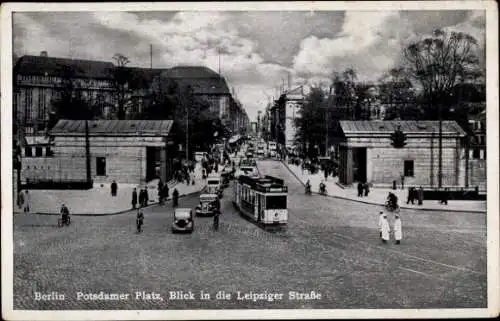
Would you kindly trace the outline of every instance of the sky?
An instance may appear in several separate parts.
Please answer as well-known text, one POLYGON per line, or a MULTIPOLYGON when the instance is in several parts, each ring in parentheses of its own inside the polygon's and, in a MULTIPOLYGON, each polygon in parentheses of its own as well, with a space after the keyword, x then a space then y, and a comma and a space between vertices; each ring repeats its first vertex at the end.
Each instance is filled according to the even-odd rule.
POLYGON ((478 49, 480 56, 484 55, 485 37, 485 11, 455 11, 221 11, 103 12, 18 12, 13 14, 13 53, 19 57, 26 54, 37 55, 42 51, 47 51, 49 56, 56 57, 110 61, 115 53, 120 53, 131 59, 129 66, 150 67, 150 44, 153 44, 153 68, 168 68, 180 65, 202 65, 218 72, 220 59, 220 72, 246 110, 251 120, 255 120, 259 110, 263 110, 272 99, 277 97, 280 85, 290 83, 291 89, 304 84, 306 89, 312 85, 327 84, 333 72, 353 68, 357 70, 359 81, 375 81, 389 69, 401 63, 401 52, 406 45, 427 35, 437 28, 465 32, 475 37, 479 43, 478 49))

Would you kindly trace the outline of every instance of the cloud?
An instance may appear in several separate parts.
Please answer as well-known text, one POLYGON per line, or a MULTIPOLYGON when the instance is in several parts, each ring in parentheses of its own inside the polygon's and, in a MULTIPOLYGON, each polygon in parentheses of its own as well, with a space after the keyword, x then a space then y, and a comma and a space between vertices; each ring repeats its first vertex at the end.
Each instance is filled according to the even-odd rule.
POLYGON ((132 66, 149 67, 150 59, 150 44, 153 44, 153 67, 165 68, 181 65, 202 65, 217 71, 219 67, 229 86, 235 88, 237 95, 251 118, 256 118, 258 110, 263 109, 271 98, 277 95, 276 90, 291 74, 292 82, 291 87, 328 84, 332 71, 340 71, 351 67, 357 69, 359 80, 374 80, 399 61, 402 48, 411 41, 429 33, 436 28, 446 28, 467 32, 477 38, 484 53, 485 33, 485 12, 475 11, 391 11, 369 12, 342 11, 262 12, 187 11, 183 12, 68 12, 14 13, 14 52, 19 56, 26 54, 36 54, 45 49, 51 56, 110 61, 114 53, 122 53, 130 59, 132 66))
POLYGON ((301 42, 300 49, 294 60, 294 69, 301 74, 316 74, 327 75, 332 72, 338 58, 346 58, 364 51, 364 50, 383 38, 384 28, 386 23, 390 18, 398 15, 397 12, 384 11, 386 12, 347 12, 345 16, 342 31, 334 38, 324 38, 320 39, 314 36, 306 38, 301 42))

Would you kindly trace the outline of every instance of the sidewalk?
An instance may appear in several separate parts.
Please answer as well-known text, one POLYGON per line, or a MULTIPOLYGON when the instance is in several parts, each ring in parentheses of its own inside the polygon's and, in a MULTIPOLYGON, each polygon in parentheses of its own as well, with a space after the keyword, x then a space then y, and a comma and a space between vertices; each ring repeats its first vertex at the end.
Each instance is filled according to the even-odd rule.
MULTIPOLYGON (((110 184, 94 184, 93 188, 89 190, 29 190, 31 201, 31 213, 46 214, 59 214, 60 206, 64 203, 69 208, 71 215, 107 215, 116 214, 128 211, 132 209, 131 200, 133 188, 137 188, 138 193, 141 185, 133 184, 118 184, 117 196, 111 197, 110 184)), ((198 192, 205 187, 206 181, 202 179, 201 169, 201 165, 197 163, 195 170, 195 185, 188 185, 174 181, 168 183, 170 200, 174 188, 177 188, 180 196, 186 195, 198 192)), ((149 200, 149 205, 158 204, 158 178, 147 183, 149 200)), ((21 213, 23 210, 15 206, 14 213, 21 213)))
MULTIPOLYGON (((448 205, 439 204, 437 200, 424 200, 423 205, 418 205, 406 204, 407 197, 408 193, 408 189, 402 190, 400 189, 394 190, 386 188, 370 188, 369 196, 357 197, 357 190, 354 186, 343 188, 336 184, 338 177, 333 178, 329 176, 325 183, 328 195, 335 197, 342 198, 365 203, 380 205, 384 205, 389 192, 393 192, 398 198, 398 202, 401 208, 419 209, 423 210, 446 211, 477 212, 486 213, 486 201, 472 201, 452 200, 448 201, 448 205)), ((306 170, 302 171, 301 167, 291 164, 283 163, 304 185, 308 178, 310 181, 312 192, 318 192, 320 182, 325 179, 322 170, 315 174, 311 174, 306 170)))

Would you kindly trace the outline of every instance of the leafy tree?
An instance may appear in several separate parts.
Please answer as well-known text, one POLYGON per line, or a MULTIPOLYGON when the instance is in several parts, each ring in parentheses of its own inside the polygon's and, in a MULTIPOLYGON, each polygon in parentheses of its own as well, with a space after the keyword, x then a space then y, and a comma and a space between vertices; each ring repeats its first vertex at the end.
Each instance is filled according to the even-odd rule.
POLYGON ((112 58, 114 62, 115 67, 112 71, 113 79, 113 83, 115 90, 115 95, 117 104, 117 108, 116 115, 117 119, 125 119, 126 111, 126 104, 129 98, 129 81, 131 77, 131 70, 125 67, 130 63, 130 60, 125 56, 117 52, 112 58))
POLYGON ((333 73, 332 80, 329 90, 330 95, 329 96, 330 102, 328 106, 329 108, 328 118, 331 126, 331 130, 329 130, 330 135, 337 135, 339 128, 339 120, 354 120, 356 115, 356 107, 358 103, 357 86, 356 79, 357 81, 357 74, 356 70, 349 68, 340 73, 336 72, 333 73))
POLYGON ((306 102, 301 107, 299 111, 301 116, 295 119, 295 124, 297 131, 295 139, 302 146, 303 150, 307 155, 311 156, 315 155, 314 146, 321 146, 324 150, 326 130, 325 123, 325 111, 327 110, 328 100, 325 96, 325 93, 321 87, 312 87, 306 98, 306 102))
POLYGON ((385 120, 399 119, 420 119, 420 110, 417 105, 415 90, 409 77, 404 68, 400 67, 396 67, 391 69, 379 79, 380 97, 382 103, 387 107, 385 120))
POLYGON ((99 115, 99 111, 96 107, 96 103, 91 90, 86 86, 85 81, 80 81, 77 77, 78 71, 75 66, 61 65, 59 67, 61 78, 60 88, 58 93, 53 99, 51 103, 52 107, 52 111, 49 118, 49 129, 52 128, 59 119, 69 119, 78 120, 93 119, 99 115))

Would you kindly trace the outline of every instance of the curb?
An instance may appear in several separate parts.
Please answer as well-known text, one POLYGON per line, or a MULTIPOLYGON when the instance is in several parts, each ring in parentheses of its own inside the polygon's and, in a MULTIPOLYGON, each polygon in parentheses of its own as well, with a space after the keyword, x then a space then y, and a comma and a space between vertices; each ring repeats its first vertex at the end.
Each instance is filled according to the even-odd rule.
MULTIPOLYGON (((70 215, 72 216, 83 216, 92 217, 107 216, 111 216, 123 214, 124 214, 135 210, 131 208, 129 209, 111 213, 107 213, 99 214, 91 213, 87 214, 83 213, 76 213, 70 215)), ((62 215, 59 213, 37 212, 33 212, 29 214, 44 215, 62 215)), ((179 198, 181 198, 192 195, 198 193, 202 192, 200 191, 196 191, 189 193, 185 194, 181 194, 180 193, 179 198)), ((155 202, 141 208, 146 208, 154 206, 159 204, 159 202, 155 202)), ((23 214, 22 212, 20 213, 13 212, 13 214, 23 214)), ((167 201, 171 201, 173 199, 169 198, 168 197, 167 201)), ((135 208, 138 209, 140 208, 135 208)))
MULTIPOLYGON (((445 209, 423 208, 417 208, 402 206, 400 206, 401 209, 418 210, 422 211, 447 212, 464 212, 482 214, 486 214, 488 211, 476 210, 465 210, 445 209)), ((323 196, 340 199, 355 202, 367 204, 371 205, 384 206, 384 204, 380 203, 372 202, 349 198, 344 197, 335 195, 327 195, 322 195, 323 196)), ((305 187, 305 183, 292 171, 288 165, 281 161, 281 162, 296 179, 305 187)), ((311 192, 314 194, 320 195, 319 193, 315 192, 311 192)))

